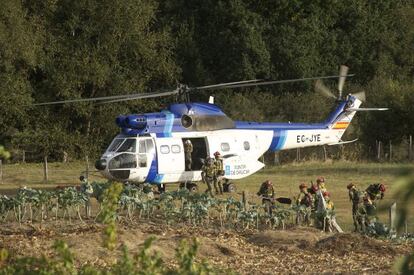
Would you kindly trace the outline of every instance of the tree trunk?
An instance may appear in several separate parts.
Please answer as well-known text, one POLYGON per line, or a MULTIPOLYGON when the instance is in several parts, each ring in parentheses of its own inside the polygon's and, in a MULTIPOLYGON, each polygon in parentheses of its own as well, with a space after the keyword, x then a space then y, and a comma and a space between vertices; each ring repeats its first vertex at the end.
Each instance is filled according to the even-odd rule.
POLYGON ((3 184, 3 166, 2 159, 0 159, 0 184, 3 184))

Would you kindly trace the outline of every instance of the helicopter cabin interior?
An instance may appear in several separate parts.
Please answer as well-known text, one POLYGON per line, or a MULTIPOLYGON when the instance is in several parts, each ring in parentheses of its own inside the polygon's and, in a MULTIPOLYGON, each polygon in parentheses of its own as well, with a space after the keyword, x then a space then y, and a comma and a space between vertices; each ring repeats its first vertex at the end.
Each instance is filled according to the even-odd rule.
MULTIPOLYGON (((187 141, 188 140, 189 140, 193 146, 193 150, 191 154, 191 163, 188 163, 188 160, 185 156, 185 171, 194 171, 201 170, 202 167, 205 159, 208 155, 207 148, 207 142, 206 138, 202 137, 203 138, 183 138, 182 141, 185 149, 187 141)), ((184 154, 186 154, 185 150, 184 148, 184 154)))

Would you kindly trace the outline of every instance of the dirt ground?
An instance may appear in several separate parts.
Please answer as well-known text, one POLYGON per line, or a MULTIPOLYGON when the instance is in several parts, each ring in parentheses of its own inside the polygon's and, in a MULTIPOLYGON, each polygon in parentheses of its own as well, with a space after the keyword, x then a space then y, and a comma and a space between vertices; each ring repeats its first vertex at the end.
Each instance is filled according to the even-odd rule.
MULTIPOLYGON (((173 265, 174 261, 175 249, 181 240, 197 237, 200 244, 198 254, 198 259, 206 259, 209 263, 222 269, 228 268, 242 274, 306 273, 320 273, 369 274, 374 273, 389 274, 397 257, 408 253, 414 248, 413 244, 400 243, 383 240, 372 239, 361 235, 349 233, 339 234, 327 234, 312 228, 293 228, 275 231, 249 231, 237 232, 226 229, 191 227, 185 224, 172 226, 153 222, 145 222, 118 226, 118 231, 119 244, 126 244, 132 253, 139 251, 145 239, 151 236, 157 237, 152 248, 160 253, 165 261, 173 265)), ((34 225, 13 223, 2 224, 0 228, 0 248, 6 248, 10 253, 12 257, 27 255, 53 255, 52 245, 55 239, 65 240, 76 255, 77 265, 89 263, 100 266, 107 266, 115 261, 116 256, 120 254, 120 247, 114 253, 102 248, 102 226, 92 222, 80 223, 62 221, 56 222, 51 221, 44 224, 41 229, 39 224, 34 225)))

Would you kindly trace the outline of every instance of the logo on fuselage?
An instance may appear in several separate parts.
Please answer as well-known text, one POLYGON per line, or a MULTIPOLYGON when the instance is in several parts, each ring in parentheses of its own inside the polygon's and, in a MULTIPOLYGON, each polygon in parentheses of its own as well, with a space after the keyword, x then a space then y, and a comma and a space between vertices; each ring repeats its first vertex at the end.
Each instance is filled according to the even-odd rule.
POLYGON ((243 164, 239 165, 234 165, 234 168, 232 169, 231 170, 230 165, 226 165, 225 168, 225 175, 231 176, 240 175, 246 175, 250 173, 250 171, 251 170, 247 169, 247 165, 243 164))

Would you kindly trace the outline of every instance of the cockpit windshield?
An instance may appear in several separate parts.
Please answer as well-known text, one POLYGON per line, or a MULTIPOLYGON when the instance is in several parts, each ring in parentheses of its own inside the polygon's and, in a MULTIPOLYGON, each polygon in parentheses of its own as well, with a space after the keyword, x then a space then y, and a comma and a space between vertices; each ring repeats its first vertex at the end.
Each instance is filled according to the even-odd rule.
POLYGON ((128 152, 135 153, 136 151, 136 139, 128 139, 123 138, 119 139, 115 139, 112 144, 108 149, 108 152, 128 152))
POLYGON ((107 150, 109 152, 115 152, 122 143, 123 143, 125 139, 114 139, 114 140, 111 145, 107 150))
POLYGON ((118 152, 131 152, 135 153, 136 151, 136 139, 126 139, 123 143, 119 148, 117 151, 118 152))

